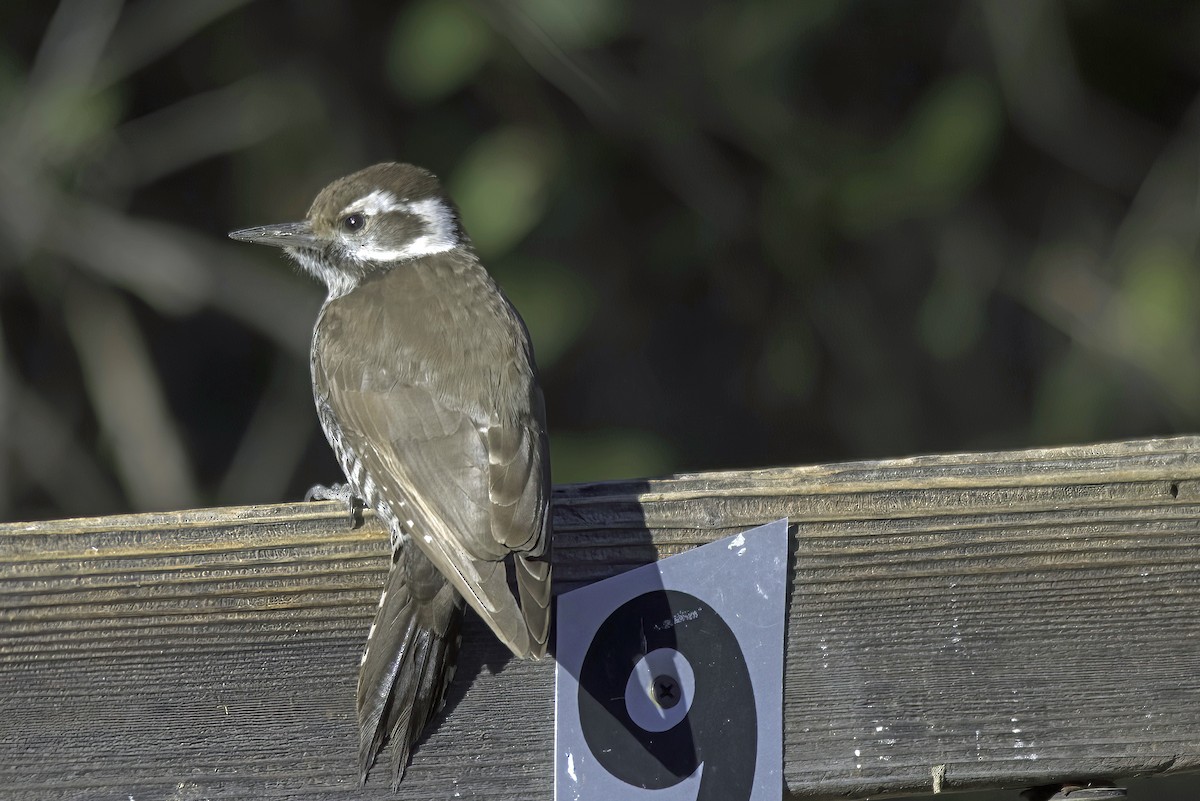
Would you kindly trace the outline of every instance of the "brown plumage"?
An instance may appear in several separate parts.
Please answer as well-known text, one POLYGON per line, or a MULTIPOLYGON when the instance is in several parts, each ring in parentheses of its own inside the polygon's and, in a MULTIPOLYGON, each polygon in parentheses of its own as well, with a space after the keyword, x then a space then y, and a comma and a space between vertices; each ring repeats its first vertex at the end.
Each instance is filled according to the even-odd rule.
POLYGON ((464 597, 517 656, 538 658, 546 652, 550 600, 549 463, 543 405, 530 342, 523 322, 477 258, 459 224, 457 213, 431 174, 410 165, 383 163, 336 181, 319 194, 304 222, 236 231, 233 238, 280 246, 330 288, 312 340, 312 376, 318 415, 354 494, 374 509, 391 531, 394 561, 363 656, 358 697, 363 779, 386 738, 391 740, 396 783, 402 777, 411 746, 441 702, 452 671, 464 597), (509 589, 504 561, 512 556, 520 604, 509 589))

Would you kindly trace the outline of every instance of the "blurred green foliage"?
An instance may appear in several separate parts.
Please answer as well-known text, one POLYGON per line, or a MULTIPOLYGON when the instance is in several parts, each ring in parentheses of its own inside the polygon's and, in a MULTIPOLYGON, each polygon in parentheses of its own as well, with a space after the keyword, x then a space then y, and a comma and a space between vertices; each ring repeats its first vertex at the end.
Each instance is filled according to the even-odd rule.
POLYGON ((397 17, 387 52, 387 68, 389 81, 402 99, 417 104, 434 102, 466 86, 486 63, 495 45, 495 39, 489 27, 469 5, 455 0, 419 0, 404 7, 397 17))
POLYGON ((977 448, 1006 448, 1195 431, 1200 412, 1197 246, 1200 230, 1200 7, 1183 0, 1136 6, 1117 2, 706 2, 417 0, 413 2, 18 0, 0 5, 0 511, 7 519, 285 499, 338 474, 311 412, 306 349, 321 290, 275 254, 226 242, 228 229, 298 218, 328 180, 379 160, 406 159, 439 172, 461 207, 467 230, 532 329, 548 401, 556 482, 977 448))

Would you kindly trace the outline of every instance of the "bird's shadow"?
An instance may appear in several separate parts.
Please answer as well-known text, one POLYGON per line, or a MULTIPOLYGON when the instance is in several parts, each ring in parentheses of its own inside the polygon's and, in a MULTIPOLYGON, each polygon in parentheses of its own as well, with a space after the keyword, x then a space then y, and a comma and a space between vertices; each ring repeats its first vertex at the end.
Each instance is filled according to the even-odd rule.
MULTIPOLYGON (((548 655, 555 656, 557 641, 557 596, 632 569, 658 561, 659 557, 638 498, 650 487, 646 481, 635 480, 556 487, 553 509, 553 535, 554 595, 548 655), (604 507, 607 518, 619 517, 620 528, 606 524, 592 531, 578 517, 577 507, 570 500, 605 495, 604 507), (585 559, 577 554, 593 554, 585 559)), ((417 752, 425 741, 436 734, 446 719, 453 715, 475 682, 486 676, 496 676, 520 662, 494 635, 473 609, 467 607, 463 624, 463 638, 454 679, 447 690, 443 706, 417 743, 417 752)))

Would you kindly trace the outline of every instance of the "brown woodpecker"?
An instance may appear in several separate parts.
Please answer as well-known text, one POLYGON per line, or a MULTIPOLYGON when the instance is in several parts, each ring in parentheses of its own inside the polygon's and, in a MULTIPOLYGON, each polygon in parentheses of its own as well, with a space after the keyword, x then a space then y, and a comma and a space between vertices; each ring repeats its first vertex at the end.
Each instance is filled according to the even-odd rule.
POLYGON ((313 390, 319 420, 349 484, 324 493, 351 502, 356 496, 372 508, 390 531, 393 561, 363 653, 359 676, 360 776, 363 781, 386 739, 391 742, 394 786, 402 779, 413 744, 440 705, 455 665, 464 598, 517 656, 538 658, 546 652, 551 578, 549 517, 550 473, 543 402, 529 336, 521 318, 479 260, 461 226, 457 210, 432 174, 411 164, 378 164, 333 182, 318 194, 304 221, 233 231, 233 239, 278 247, 329 288, 316 322, 310 350, 313 390), (511 554, 520 604, 509 589, 506 561, 511 554))

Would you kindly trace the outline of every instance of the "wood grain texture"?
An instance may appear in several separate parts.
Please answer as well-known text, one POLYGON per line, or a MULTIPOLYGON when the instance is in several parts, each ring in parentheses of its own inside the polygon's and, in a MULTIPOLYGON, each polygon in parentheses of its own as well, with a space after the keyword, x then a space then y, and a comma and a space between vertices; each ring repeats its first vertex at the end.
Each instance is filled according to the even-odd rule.
MULTIPOLYGON (((849 797, 929 790, 933 766, 945 765, 944 790, 1031 785, 1072 776, 1129 776, 1200 768, 1200 438, 1187 437, 1057 449, 927 457, 560 487, 555 492, 556 575, 560 592, 779 517, 792 520, 794 557, 785 670, 785 778, 794 797, 849 797)), ((355 779, 354 683, 359 654, 387 564, 386 538, 372 520, 352 530, 337 503, 288 505, 0 525, 0 799, 68 799, 549 799, 552 791, 553 664, 513 662, 477 619, 469 619, 460 666, 447 708, 417 752, 399 793, 391 793, 382 764, 364 789, 355 779)))

